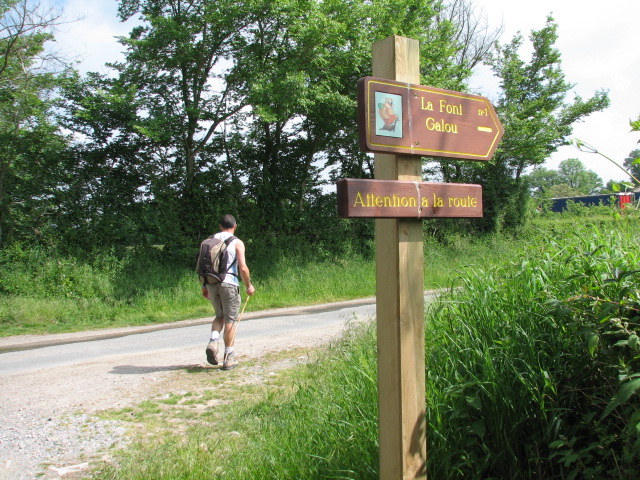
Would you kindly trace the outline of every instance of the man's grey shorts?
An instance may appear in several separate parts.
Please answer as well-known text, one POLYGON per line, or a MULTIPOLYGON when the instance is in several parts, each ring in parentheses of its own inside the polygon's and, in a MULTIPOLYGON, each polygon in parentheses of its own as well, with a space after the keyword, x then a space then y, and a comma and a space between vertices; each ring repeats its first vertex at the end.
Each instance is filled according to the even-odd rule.
POLYGON ((223 317, 225 323, 234 323, 238 317, 241 301, 241 297, 239 291, 239 287, 228 283, 223 283, 219 284, 207 284, 207 288, 209 293, 209 298, 214 308, 216 317, 223 317))

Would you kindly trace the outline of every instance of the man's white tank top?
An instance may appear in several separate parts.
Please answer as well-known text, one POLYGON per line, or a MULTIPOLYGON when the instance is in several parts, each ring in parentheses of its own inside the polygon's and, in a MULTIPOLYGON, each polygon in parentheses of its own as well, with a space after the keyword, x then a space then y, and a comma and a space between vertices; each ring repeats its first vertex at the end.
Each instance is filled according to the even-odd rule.
MULTIPOLYGON (((227 247, 228 255, 228 260, 227 269, 228 273, 222 283, 232 284, 233 285, 240 286, 240 281, 238 277, 238 265, 236 259, 236 247, 237 239, 231 242, 227 247), (229 268, 230 264, 232 266, 229 268)), ((224 241, 229 238, 232 234, 228 232, 218 232, 215 236, 215 238, 218 238, 224 241)))

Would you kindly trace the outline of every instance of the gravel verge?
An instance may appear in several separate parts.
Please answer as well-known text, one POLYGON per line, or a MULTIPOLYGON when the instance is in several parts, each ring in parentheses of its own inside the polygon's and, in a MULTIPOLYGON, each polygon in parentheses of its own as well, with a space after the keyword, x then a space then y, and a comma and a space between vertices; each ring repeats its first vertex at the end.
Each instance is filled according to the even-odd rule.
MULTIPOLYGON (((98 412, 105 410, 119 409, 135 405, 154 396, 197 387, 193 385, 193 375, 185 374, 196 369, 210 369, 211 374, 225 374, 218 370, 211 369, 205 362, 203 346, 195 348, 157 351, 133 356, 124 355, 109 357, 100 361, 53 368, 45 368, 27 373, 0 375, 0 480, 65 479, 84 478, 90 470, 92 462, 108 459, 110 450, 114 447, 125 445, 129 439, 126 427, 118 421, 99 419, 98 412)), ((258 341, 244 342, 241 338, 235 339, 240 362, 258 359, 269 353, 302 348, 315 348, 338 337, 345 325, 308 330, 273 341, 270 337, 258 341)), ((248 368, 247 379, 252 376, 248 368)), ((38 340, 47 341, 42 335, 38 340)))

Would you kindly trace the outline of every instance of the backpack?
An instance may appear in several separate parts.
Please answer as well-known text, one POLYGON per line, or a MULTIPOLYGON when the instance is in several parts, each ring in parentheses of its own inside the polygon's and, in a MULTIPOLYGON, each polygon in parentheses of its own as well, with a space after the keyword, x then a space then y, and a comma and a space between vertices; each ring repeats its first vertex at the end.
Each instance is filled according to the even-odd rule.
MULTIPOLYGON (((229 273, 227 267, 229 254, 227 248, 230 243, 238 237, 232 236, 223 241, 213 235, 204 240, 201 244, 196 267, 198 277, 203 286, 206 284, 214 284, 223 282, 227 274, 234 275, 233 273, 229 273)), ((234 260, 229 268, 235 263, 237 259, 234 260)))

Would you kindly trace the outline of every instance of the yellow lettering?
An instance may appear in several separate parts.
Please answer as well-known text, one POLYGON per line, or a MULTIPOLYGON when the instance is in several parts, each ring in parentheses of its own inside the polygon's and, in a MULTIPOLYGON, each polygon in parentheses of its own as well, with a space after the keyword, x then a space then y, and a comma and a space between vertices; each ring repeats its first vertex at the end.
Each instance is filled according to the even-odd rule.
POLYGON ((407 208, 409 207, 413 207, 417 208, 417 199, 414 197, 398 197, 398 196, 394 194, 394 207, 403 207, 407 208))
POLYGON ((421 97, 421 108, 422 110, 426 110, 433 111, 434 109, 433 103, 431 101, 427 101, 425 105, 425 98, 423 97, 421 97))
POLYGON ((462 208, 473 208, 477 206, 477 198, 470 196, 465 197, 450 197, 448 200, 449 207, 462 208))
POLYGON ((428 197, 422 197, 421 207, 429 207, 428 197))
POLYGON ((462 104, 456 105, 452 105, 447 103, 446 100, 442 99, 440 101, 440 111, 441 113, 445 112, 448 114, 463 116, 463 111, 462 104))
POLYGON ((353 207, 358 207, 356 206, 365 207, 362 196, 360 192, 359 191, 356 195, 355 201, 354 202, 353 207))
POLYGON ((488 116, 488 108, 483 108, 485 109, 479 109, 478 112, 478 116, 488 116))
POLYGON ((438 121, 431 117, 426 118, 426 128, 431 131, 436 131, 440 132, 458 134, 458 128, 456 124, 447 123, 442 119, 438 121))

